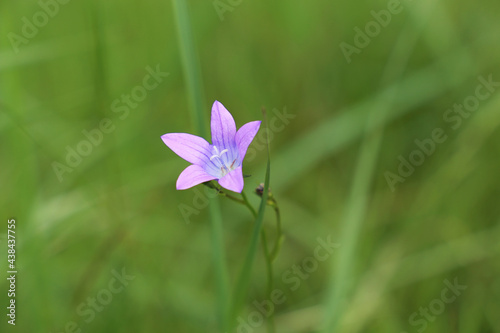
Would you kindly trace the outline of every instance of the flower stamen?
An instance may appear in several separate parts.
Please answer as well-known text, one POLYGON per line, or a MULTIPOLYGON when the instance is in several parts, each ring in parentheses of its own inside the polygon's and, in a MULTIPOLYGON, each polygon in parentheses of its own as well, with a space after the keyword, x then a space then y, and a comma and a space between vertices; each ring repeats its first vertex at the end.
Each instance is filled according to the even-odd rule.
POLYGON ((210 160, 213 160, 214 158, 218 158, 220 159, 223 154, 228 152, 228 149, 226 149, 222 150, 219 154, 218 148, 215 146, 213 146, 214 151, 215 149, 215 154, 210 157, 210 160))

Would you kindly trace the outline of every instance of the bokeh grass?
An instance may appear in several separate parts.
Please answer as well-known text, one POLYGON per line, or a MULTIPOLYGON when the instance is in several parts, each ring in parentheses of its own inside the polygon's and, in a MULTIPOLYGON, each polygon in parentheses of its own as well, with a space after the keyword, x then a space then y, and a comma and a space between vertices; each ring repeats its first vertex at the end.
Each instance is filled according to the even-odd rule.
MULTIPOLYGON (((198 132, 208 119, 212 101, 219 100, 233 113, 238 126, 260 118, 263 105, 279 129, 271 133, 272 191, 279 201, 286 238, 274 268, 276 288, 282 290, 287 300, 275 308, 277 332, 318 332, 335 316, 336 332, 417 332, 408 317, 441 296, 445 280, 457 280, 468 288, 425 328, 425 332, 500 332, 499 238, 500 91, 493 92, 455 131, 442 119, 445 111, 475 93, 479 76, 500 81, 498 1, 410 1, 348 65, 338 44, 353 43, 355 26, 362 28, 373 19, 369 11, 387 8, 387 1, 357 2, 242 1, 220 19, 211 1, 187 1, 198 62, 203 93, 190 86, 183 65, 188 59, 181 49, 173 2, 95 1, 69 2, 15 54, 7 36, 10 31, 20 35, 24 16, 31 18, 40 8, 36 2, 0 2, 0 103, 1 219, 17 218, 18 283, 16 328, 0 321, 1 332, 65 332, 65 325, 72 320, 85 332, 219 332, 217 291, 212 254, 210 211, 195 190, 175 191, 175 180, 186 164, 164 145, 159 136, 168 132, 198 132), (449 138, 392 192, 385 178, 385 171, 397 172, 399 154, 406 158, 417 148, 414 141, 429 138, 435 128, 443 128, 449 138), (74 149, 103 118, 111 119, 115 127, 71 173, 65 173, 60 183, 51 163, 65 163, 67 145, 74 149), (76 312, 81 303, 97 295, 123 267, 134 279, 88 323, 76 312), (141 83, 148 69, 158 66, 170 74, 123 118, 112 110, 112 103, 141 83), (313 255, 319 240, 329 237, 341 245, 293 290, 286 278, 292 268, 313 255), (330 312, 336 301, 333 290, 341 285, 341 311, 330 312), (194 120, 190 111, 203 105, 206 120, 194 120), (187 224, 180 209, 184 204, 195 209, 187 224), (354 241, 343 232, 355 221, 354 241), (285 126, 276 113, 293 115, 285 126), (195 94, 198 106, 188 97, 195 94)), ((252 217, 244 207, 222 200, 220 206, 229 285, 234 286, 246 254, 253 226, 252 217)), ((256 310, 252 303, 266 299, 266 270, 262 253, 258 252, 252 271, 244 318, 256 310)), ((264 180, 267 153, 258 137, 252 148, 256 154, 245 163, 247 193, 264 180)), ((274 217, 269 209, 263 224, 270 235, 274 234, 274 217)), ((7 305, 6 280, 1 279, 1 303, 7 305)), ((0 243, 6 254, 6 222, 0 243)), ((2 260, 1 277, 5 276, 6 258, 2 260)), ((255 207, 260 200, 251 194, 250 199, 255 207)), ((266 332, 263 324, 254 332, 266 332)))

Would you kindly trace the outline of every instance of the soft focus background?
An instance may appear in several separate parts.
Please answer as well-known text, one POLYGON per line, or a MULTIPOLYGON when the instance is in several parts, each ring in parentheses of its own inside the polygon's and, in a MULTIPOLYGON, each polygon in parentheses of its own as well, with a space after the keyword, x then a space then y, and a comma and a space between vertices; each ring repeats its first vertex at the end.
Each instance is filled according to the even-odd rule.
MULTIPOLYGON (((212 102, 219 99, 232 113, 238 126, 262 118, 261 107, 267 108, 271 126, 271 187, 280 204, 286 241, 275 264, 275 287, 282 291, 286 300, 275 308, 277 332, 286 332, 337 332, 500 332, 500 227, 500 177, 500 84, 479 88, 483 81, 500 82, 499 1, 403 1, 398 14, 377 15, 394 1, 187 1, 202 76, 203 106, 208 121, 212 102), (318 245, 329 240, 337 245, 326 257, 320 262, 315 256, 318 245), (453 294, 446 281, 468 287, 453 294), (469 103, 462 113, 447 110, 464 103, 469 103), (367 25, 372 37, 359 35, 367 25), (429 143, 438 129, 440 142, 429 143), (404 166, 411 157, 419 166, 404 166), (346 56, 346 44, 357 49, 346 56), (385 25, 373 24, 375 14, 385 25), (421 149, 414 140, 427 143, 421 149)), ((0 2, 0 82, 1 234, 0 332, 219 332, 208 211, 203 186, 176 192, 175 181, 187 163, 168 149, 159 137, 168 132, 197 132, 191 112, 174 9, 170 1, 17 1, 0 2), (7 219, 16 218, 17 259, 16 326, 7 325, 7 219), (156 80, 147 78, 148 73, 157 71, 156 80), (114 276, 127 275, 121 285, 114 276), (85 133, 95 141, 90 145, 85 133)), ((246 208, 220 198, 229 278, 233 287, 250 239, 252 218, 246 208)), ((266 332, 252 303, 266 300, 266 273, 260 247, 252 273, 242 332, 266 332)), ((265 163, 264 134, 256 137, 245 165, 247 194, 256 206, 259 201, 253 190, 264 178, 265 163)), ((274 217, 270 209, 265 218, 265 228, 273 235, 274 217)))

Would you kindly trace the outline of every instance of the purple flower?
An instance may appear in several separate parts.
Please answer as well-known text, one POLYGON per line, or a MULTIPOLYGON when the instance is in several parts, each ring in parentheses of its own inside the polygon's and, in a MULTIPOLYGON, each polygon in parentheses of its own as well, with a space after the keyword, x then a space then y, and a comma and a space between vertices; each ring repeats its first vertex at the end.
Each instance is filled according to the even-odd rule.
POLYGON ((242 162, 249 146, 259 129, 261 121, 255 121, 245 124, 237 132, 234 119, 227 109, 220 102, 215 101, 212 107, 211 120, 212 145, 204 139, 194 135, 183 133, 168 133, 161 137, 166 145, 179 156, 192 164, 182 171, 175 186, 179 190, 187 189, 204 182, 217 179, 220 185, 229 190, 240 193, 242 192, 244 185, 242 170, 242 162))

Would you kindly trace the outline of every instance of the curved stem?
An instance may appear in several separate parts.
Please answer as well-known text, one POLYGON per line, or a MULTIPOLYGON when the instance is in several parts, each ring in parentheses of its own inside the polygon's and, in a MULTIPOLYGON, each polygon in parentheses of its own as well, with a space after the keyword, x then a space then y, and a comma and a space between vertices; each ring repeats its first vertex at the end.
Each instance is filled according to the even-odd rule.
POLYGON ((276 234, 276 238, 273 250, 271 253, 271 260, 274 262, 278 255, 283 241, 282 227, 281 222, 281 217, 279 208, 276 201, 272 198, 272 203, 270 204, 273 208, 275 212, 276 218, 276 227, 277 229, 276 234))
MULTIPOLYGON (((246 203, 242 200, 235 197, 225 192, 219 191, 219 194, 225 197, 226 197, 231 200, 238 202, 238 203, 246 205, 246 203)), ((255 212, 254 217, 256 217, 256 212, 254 211, 255 212)), ((251 208, 253 209, 253 207, 248 207, 251 208)))
MULTIPOLYGON (((243 200, 242 199, 244 205, 245 204, 250 210, 255 219, 256 216, 257 218, 257 212, 254 208, 250 203, 245 193, 243 192, 241 193, 243 200)), ((238 200, 240 199, 234 198, 238 200)))

